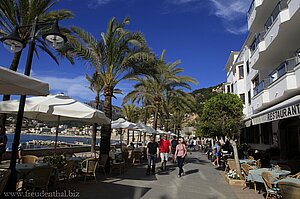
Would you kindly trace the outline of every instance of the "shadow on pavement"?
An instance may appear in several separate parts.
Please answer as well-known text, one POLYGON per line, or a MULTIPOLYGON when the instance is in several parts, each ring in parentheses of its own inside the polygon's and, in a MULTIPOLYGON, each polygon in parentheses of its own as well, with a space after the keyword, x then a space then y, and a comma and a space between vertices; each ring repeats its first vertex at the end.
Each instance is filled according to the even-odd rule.
POLYGON ((185 175, 188 175, 193 174, 199 172, 199 169, 191 169, 193 170, 189 170, 185 172, 185 175))
POLYGON ((140 198, 148 192, 152 188, 145 187, 141 187, 125 185, 108 182, 97 182, 99 183, 77 184, 75 190, 79 190, 80 198, 96 198, 115 199, 127 199, 140 198))

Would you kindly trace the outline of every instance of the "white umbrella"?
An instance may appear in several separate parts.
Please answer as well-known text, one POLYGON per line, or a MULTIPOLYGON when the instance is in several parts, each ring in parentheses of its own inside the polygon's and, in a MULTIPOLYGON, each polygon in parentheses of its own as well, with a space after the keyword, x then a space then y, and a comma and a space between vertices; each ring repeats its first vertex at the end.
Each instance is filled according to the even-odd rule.
POLYGON ((8 69, 0 66, 0 94, 19 95, 33 95, 37 96, 40 95, 44 96, 49 94, 49 84, 36 79, 30 77, 8 69))
MULTIPOLYGON (((123 118, 120 118, 114 121, 112 121, 111 126, 112 129, 120 129, 137 130, 137 125, 134 123, 128 121, 123 118)), ((121 133, 120 135, 120 145, 122 141, 121 137, 121 133)))
POLYGON ((137 125, 131 122, 127 121, 123 118, 119 118, 118 120, 112 121, 111 126, 112 129, 137 129, 137 125))
MULTIPOLYGON (((36 119, 44 121, 56 121, 58 122, 63 121, 76 120, 90 123, 107 124, 111 121, 106 117, 104 113, 89 106, 69 97, 62 94, 56 95, 49 95, 45 97, 35 97, 27 98, 26 101, 24 111, 24 117, 32 119, 36 119)), ((0 102, 0 113, 18 113, 19 100, 12 100, 10 101, 4 101, 0 102)), ((56 143, 58 134, 58 126, 57 128, 56 139, 56 143)), ((55 145, 56 150, 56 144, 55 145)))

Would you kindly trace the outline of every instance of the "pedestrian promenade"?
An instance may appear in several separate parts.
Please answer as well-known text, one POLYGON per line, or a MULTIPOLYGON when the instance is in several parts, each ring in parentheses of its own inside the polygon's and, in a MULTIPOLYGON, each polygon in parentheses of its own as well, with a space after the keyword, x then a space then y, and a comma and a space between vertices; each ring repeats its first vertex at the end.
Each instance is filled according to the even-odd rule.
POLYGON ((240 186, 231 186, 226 183, 223 176, 223 171, 217 170, 210 163, 200 152, 194 152, 190 155, 189 153, 184 167, 185 175, 180 178, 177 176, 178 172, 177 166, 169 162, 168 161, 167 170, 162 172, 157 167, 157 171, 156 175, 146 176, 146 165, 133 166, 126 171, 125 174, 119 175, 113 175, 104 180, 103 174, 99 175, 97 183, 92 181, 85 183, 81 182, 70 185, 74 189, 80 192, 80 198, 84 198, 125 199, 136 199, 140 198, 145 199, 194 199, 198 198, 203 199, 253 199, 261 199, 263 198, 262 194, 256 194, 253 189, 249 190, 249 189, 242 190, 240 186))

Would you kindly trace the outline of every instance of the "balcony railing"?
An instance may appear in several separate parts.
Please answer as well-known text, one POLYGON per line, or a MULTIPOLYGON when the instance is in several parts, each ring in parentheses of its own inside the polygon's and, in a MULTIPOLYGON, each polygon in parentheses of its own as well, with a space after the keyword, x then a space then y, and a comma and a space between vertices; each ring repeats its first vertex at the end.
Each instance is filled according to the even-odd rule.
POLYGON ((264 26, 265 31, 267 31, 272 25, 278 16, 281 11, 288 8, 288 6, 287 1, 289 0, 280 0, 276 6, 275 7, 271 14, 267 20, 264 26))
POLYGON ((255 1, 256 0, 252 0, 252 2, 248 11, 247 14, 248 19, 249 19, 253 11, 255 6, 254 7, 255 1))
POLYGON ((264 80, 260 82, 253 90, 253 92, 254 96, 258 94, 262 91, 263 91, 265 87, 265 83, 264 80))
POLYGON ((271 84, 284 75, 288 72, 292 71, 299 63, 300 60, 298 56, 291 58, 286 60, 277 67, 275 71, 272 72, 269 76, 269 80, 270 84, 271 84))
POLYGON ((277 67, 268 77, 260 82, 253 90, 253 92, 254 96, 258 94, 281 77, 287 73, 294 70, 294 69, 300 62, 300 57, 298 56, 296 56, 292 58, 286 60, 277 67))

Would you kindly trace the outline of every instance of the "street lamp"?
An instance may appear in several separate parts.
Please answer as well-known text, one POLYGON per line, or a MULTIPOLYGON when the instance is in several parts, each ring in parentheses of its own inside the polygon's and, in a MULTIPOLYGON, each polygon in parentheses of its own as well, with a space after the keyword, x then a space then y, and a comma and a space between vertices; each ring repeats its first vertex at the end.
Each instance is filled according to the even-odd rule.
MULTIPOLYGON (((13 53, 19 52, 25 47, 26 43, 25 41, 22 41, 18 34, 18 30, 22 28, 26 28, 31 27, 31 31, 28 43, 29 47, 24 74, 30 76, 32 60, 36 42, 35 43, 36 37, 40 34, 38 34, 41 29, 52 25, 52 30, 42 35, 43 39, 47 42, 48 45, 56 49, 62 47, 67 40, 65 36, 60 33, 57 20, 50 22, 43 22, 39 23, 37 17, 36 17, 33 24, 29 25, 22 26, 15 28, 11 34, 7 36, 0 38, 0 40, 4 45, 7 50, 13 53)), ((20 100, 15 132, 14 139, 12 146, 11 160, 10 163, 11 174, 6 187, 6 191, 16 191, 17 173, 15 168, 16 166, 16 162, 18 154, 18 146, 19 146, 21 130, 25 104, 26 100, 26 95, 21 95, 20 100)))

